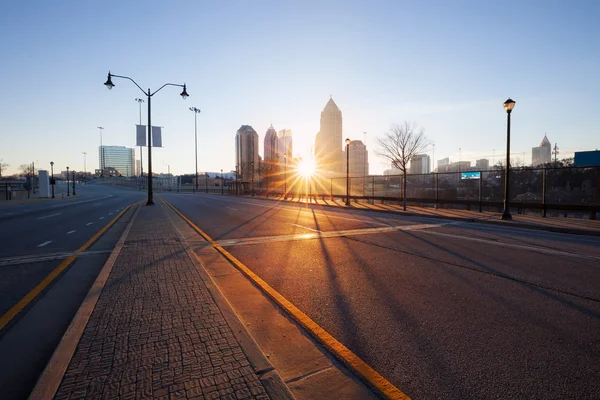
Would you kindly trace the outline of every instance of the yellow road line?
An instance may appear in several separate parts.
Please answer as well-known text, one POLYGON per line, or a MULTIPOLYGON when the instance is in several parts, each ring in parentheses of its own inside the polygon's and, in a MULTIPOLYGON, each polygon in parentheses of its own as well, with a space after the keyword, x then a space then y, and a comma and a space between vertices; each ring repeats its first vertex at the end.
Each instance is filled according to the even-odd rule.
POLYGON ((408 396, 401 391, 392 384, 350 350, 331 335, 268 284, 199 228, 190 220, 166 200, 161 199, 171 208, 198 233, 223 255, 239 270, 258 286, 261 290, 277 304, 281 307, 333 354, 350 368, 361 378, 374 389, 386 398, 393 399, 410 400, 408 396))
POLYGON ((90 238, 87 242, 74 252, 74 255, 68 257, 64 260, 38 284, 18 302, 3 315, 0 318, 0 330, 4 328, 9 322, 25 308, 52 282, 76 259, 78 254, 86 250, 90 246, 116 222, 132 205, 129 205, 124 209, 112 220, 98 232, 90 238))

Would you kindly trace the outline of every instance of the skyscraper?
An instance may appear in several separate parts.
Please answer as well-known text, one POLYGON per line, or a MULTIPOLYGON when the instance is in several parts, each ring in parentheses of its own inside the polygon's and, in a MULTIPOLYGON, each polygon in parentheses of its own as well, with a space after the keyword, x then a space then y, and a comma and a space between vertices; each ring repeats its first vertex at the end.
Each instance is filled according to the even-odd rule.
POLYGON ((236 165, 239 169, 239 175, 242 182, 251 182, 254 177, 254 182, 258 182, 258 176, 257 171, 259 167, 258 144, 258 135, 254 129, 249 125, 242 125, 236 134, 236 165))
POLYGON ((349 161, 349 172, 350 176, 355 177, 365 177, 368 173, 368 153, 365 145, 359 140, 352 140, 349 145, 349 161))
POLYGON ((342 136, 342 113, 331 97, 321 113, 320 124, 320 131, 317 133, 315 141, 315 154, 317 165, 324 175, 340 175, 345 173, 344 152, 343 150, 344 144, 342 136))
POLYGON ((532 164, 534 167, 551 162, 551 158, 552 146, 546 135, 545 135, 539 147, 532 147, 532 164))
POLYGON ((284 163, 284 154, 287 155, 288 163, 292 160, 293 156, 293 150, 292 131, 289 129, 284 129, 279 131, 277 144, 280 162, 284 163))
POLYGON ((277 161, 278 157, 278 138, 277 133, 272 124, 265 134, 264 143, 264 162, 273 162, 277 161))
POLYGON ((416 154, 411 158, 408 173, 411 174, 426 174, 430 173, 430 159, 429 155, 425 154, 416 154))
POLYGON ((115 169, 123 176, 134 176, 136 171, 135 168, 135 149, 122 146, 99 146, 99 164, 102 170, 113 167, 115 169))

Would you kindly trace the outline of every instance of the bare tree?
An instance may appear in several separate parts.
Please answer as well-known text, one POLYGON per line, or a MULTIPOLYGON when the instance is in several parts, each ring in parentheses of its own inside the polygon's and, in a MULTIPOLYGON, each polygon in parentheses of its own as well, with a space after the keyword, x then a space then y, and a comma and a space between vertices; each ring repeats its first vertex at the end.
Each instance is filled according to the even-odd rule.
POLYGON ((6 163, 1 159, 0 160, 0 179, 2 176, 2 170, 7 168, 9 165, 10 164, 6 163))
POLYGON ((396 168, 402 171, 403 175, 403 209, 406 210, 407 203, 406 198, 406 187, 407 183, 406 176, 408 164, 414 156, 424 151, 429 144, 429 141, 426 136, 423 128, 417 128, 415 123, 409 123, 405 121, 403 125, 393 125, 390 131, 385 134, 384 137, 377 139, 380 149, 376 154, 381 157, 387 160, 396 168))
POLYGON ((31 164, 21 164, 19 167, 19 176, 25 177, 23 176, 28 176, 28 174, 32 174, 32 168, 31 164))

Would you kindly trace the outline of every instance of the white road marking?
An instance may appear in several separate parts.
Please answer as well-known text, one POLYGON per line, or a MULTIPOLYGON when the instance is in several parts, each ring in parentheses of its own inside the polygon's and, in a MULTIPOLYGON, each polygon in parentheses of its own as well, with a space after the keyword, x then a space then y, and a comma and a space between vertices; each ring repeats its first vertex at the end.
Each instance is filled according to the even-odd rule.
POLYGON ((501 242, 477 238, 444 233, 438 232, 428 231, 424 233, 464 240, 487 244, 488 245, 494 245, 503 247, 519 249, 554 255, 566 256, 594 260, 600 260, 600 257, 563 251, 540 247, 501 242))
POLYGON ((93 224, 93 222, 89 222, 85 225, 88 226, 93 224))
POLYGON ((3 215, 13 215, 16 213, 6 213, 3 215))
POLYGON ((45 242, 44 242, 38 245, 37 247, 43 247, 51 243, 53 241, 47 241, 45 242))
POLYGON ((72 230, 68 232, 67 231, 67 235, 71 234, 76 232, 76 230, 72 230))
POLYGON ((234 210, 237 211, 238 209, 230 207, 225 207, 228 209, 234 210))
POLYGON ((111 213, 107 214, 109 215, 113 215, 112 211, 111 213))
POLYGON ((290 223, 290 225, 291 225, 305 229, 316 232, 324 232, 322 231, 311 228, 296 224, 290 223))
POLYGON ((61 215, 63 213, 55 213, 57 214, 53 214, 38 218, 36 219, 40 220, 48 218, 55 216, 61 215))
POLYGON ((100 220, 104 219, 104 217, 99 217, 99 221, 100 220))

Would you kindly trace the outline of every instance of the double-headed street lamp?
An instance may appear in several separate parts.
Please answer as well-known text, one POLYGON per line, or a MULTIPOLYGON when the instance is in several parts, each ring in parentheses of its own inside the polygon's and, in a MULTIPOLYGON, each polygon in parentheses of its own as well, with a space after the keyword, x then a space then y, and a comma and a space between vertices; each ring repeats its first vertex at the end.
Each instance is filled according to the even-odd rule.
POLYGON ((189 110, 193 112, 194 112, 195 128, 195 188, 194 192, 198 191, 198 176, 197 155, 197 116, 201 111, 201 110, 195 107, 190 107, 189 110))
POLYGON ((504 196, 504 209, 501 218, 503 220, 512 220, 512 218, 509 207, 510 207, 509 173, 510 163, 510 119, 511 113, 515 105, 515 101, 509 98, 504 103, 504 108, 507 113, 507 148, 506 155, 504 196))
POLYGON ((54 187, 55 181, 54 183, 53 168, 54 162, 52 161, 50 162, 51 168, 51 180, 50 180, 52 191, 52 197, 50 198, 54 199, 55 198, 54 187))
POLYGON ((152 179, 152 161, 151 150, 152 146, 151 129, 151 97, 166 86, 171 86, 182 87, 183 89, 180 94, 183 99, 185 99, 189 96, 186 90, 186 85, 167 83, 161 86, 160 88, 153 92, 149 89, 145 92, 131 77, 115 75, 109 72, 108 74, 107 81, 103 84, 110 90, 115 86, 112 81, 112 77, 127 79, 134 83, 147 97, 148 107, 148 179, 148 196, 147 205, 153 205, 152 179))
POLYGON ((347 170, 346 183, 346 200, 345 204, 346 206, 350 206, 349 195, 349 146, 351 141, 348 137, 345 141, 346 145, 347 170))

